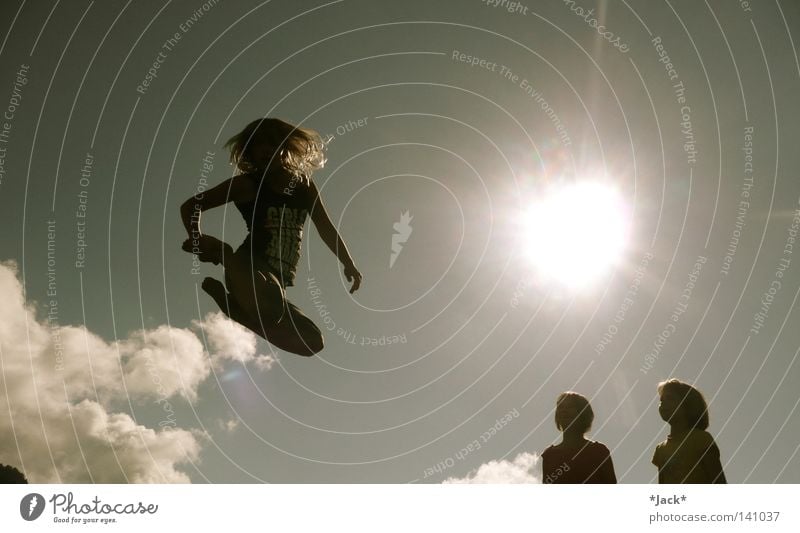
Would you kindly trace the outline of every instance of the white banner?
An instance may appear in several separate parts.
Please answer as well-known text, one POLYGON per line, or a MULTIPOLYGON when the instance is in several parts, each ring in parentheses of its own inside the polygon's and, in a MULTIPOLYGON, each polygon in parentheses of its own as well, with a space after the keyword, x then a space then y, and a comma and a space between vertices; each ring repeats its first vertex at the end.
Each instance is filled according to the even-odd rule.
POLYGON ((471 531, 540 531, 544 528, 602 528, 617 531, 800 532, 797 504, 798 485, 617 485, 613 486, 541 485, 429 485, 0 485, 0 521, 3 531, 18 532, 54 530, 124 532, 163 531, 194 526, 205 531, 257 530, 370 532, 471 531))

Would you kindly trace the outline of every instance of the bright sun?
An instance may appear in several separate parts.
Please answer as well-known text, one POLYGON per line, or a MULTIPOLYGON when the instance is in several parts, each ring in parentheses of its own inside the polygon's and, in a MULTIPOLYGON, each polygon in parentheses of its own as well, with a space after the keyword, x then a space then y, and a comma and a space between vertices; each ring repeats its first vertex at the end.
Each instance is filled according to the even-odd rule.
POLYGON ((581 287, 600 277, 621 258, 628 238, 628 211, 625 203, 619 193, 609 185, 595 182, 578 182, 553 188, 536 200, 522 216, 522 233, 520 241, 525 255, 545 278, 556 280, 571 288, 581 287))

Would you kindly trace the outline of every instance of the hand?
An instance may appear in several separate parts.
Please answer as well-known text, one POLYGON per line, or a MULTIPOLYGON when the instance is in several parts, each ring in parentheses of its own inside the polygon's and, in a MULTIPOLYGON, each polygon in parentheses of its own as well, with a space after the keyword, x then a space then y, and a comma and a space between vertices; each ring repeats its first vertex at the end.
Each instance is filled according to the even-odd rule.
POLYGON ((349 292, 351 294, 359 288, 362 280, 362 276, 360 272, 356 269, 355 265, 351 264, 344 267, 344 274, 348 282, 354 282, 349 292))
POLYGON ((187 238, 182 244, 182 249, 187 252, 197 255, 198 259, 203 262, 210 262, 217 265, 223 262, 223 257, 230 257, 234 252, 230 245, 210 235, 200 235, 198 239, 187 238))

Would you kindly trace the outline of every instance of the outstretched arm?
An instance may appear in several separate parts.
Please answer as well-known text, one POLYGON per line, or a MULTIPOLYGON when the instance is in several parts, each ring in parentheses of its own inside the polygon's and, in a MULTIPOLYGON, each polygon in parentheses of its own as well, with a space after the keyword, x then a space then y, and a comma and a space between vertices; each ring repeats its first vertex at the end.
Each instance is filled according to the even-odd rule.
POLYGON ((337 257, 344 266, 344 273, 347 280, 354 282, 349 292, 352 293, 360 287, 362 276, 355 266, 351 256, 344 242, 330 219, 314 182, 310 181, 310 188, 312 203, 311 218, 323 241, 326 245, 337 257))

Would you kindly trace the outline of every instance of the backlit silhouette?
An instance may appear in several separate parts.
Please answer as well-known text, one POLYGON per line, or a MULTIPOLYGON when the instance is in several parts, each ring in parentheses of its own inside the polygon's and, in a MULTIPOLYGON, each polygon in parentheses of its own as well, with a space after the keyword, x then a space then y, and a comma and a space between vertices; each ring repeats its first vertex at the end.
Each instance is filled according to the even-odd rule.
POLYGON ((585 397, 577 393, 568 391, 559 395, 556 402, 555 419, 556 426, 563 434, 561 443, 549 446, 542 452, 543 474, 543 483, 550 484, 585 483, 616 483, 616 478, 609 450, 603 443, 586 440, 585 434, 590 430, 594 417, 591 405, 585 397))
POLYGON ((296 306, 286 299, 285 288, 293 285, 300 254, 305 219, 310 216, 323 241, 343 264, 346 279, 352 282, 351 293, 359 288, 362 277, 326 211, 311 173, 325 164, 324 143, 314 130, 297 127, 276 118, 254 120, 225 144, 239 174, 209 190, 188 199, 181 207, 181 218, 189 236, 182 247, 185 251, 196 254, 201 261, 222 264, 225 270, 225 285, 211 277, 205 278, 201 286, 228 316, 283 350, 309 357, 323 350, 323 339, 320 329, 296 306), (202 234, 199 225, 202 211, 223 205, 232 201, 245 220, 249 234, 236 250, 216 238, 202 234))
POLYGON ((659 384, 657 388, 660 397, 659 412, 662 419, 670 425, 670 432, 666 440, 656 446, 652 461, 659 469, 658 477, 659 483, 727 483, 721 464, 719 449, 711 436, 706 430, 709 425, 708 405, 700 391, 688 384, 673 378, 659 384))

